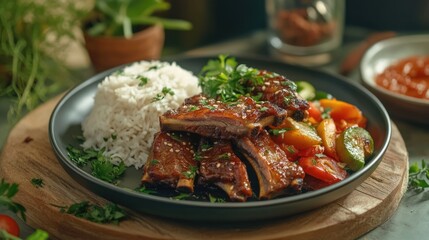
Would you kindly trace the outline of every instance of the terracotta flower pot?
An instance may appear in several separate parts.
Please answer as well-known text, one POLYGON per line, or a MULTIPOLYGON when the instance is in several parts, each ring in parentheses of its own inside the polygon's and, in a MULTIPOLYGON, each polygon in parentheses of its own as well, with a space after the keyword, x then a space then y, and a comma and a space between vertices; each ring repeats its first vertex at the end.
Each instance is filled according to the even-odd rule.
POLYGON ((159 59, 161 54, 164 43, 164 29, 159 25, 154 25, 134 34, 132 38, 128 39, 121 37, 109 37, 99 36, 95 37, 84 34, 85 41, 87 50, 92 63, 95 70, 98 72, 120 65, 141 60, 150 60, 159 59))

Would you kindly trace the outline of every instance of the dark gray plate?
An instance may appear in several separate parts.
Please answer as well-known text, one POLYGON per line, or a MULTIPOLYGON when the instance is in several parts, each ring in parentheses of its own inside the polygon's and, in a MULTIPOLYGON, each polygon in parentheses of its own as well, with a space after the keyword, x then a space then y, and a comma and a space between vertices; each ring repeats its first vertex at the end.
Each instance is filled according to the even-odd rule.
MULTIPOLYGON (((273 218, 290 215, 316 208, 331 202, 351 192, 367 178, 373 172, 380 162, 387 148, 391 134, 391 127, 388 114, 382 104, 369 92, 361 86, 351 83, 341 77, 323 72, 290 65, 266 59, 237 58, 238 62, 247 64, 249 66, 265 69, 282 74, 295 81, 304 80, 313 84, 317 89, 329 92, 339 99, 352 103, 359 107, 368 119, 368 129, 375 141, 375 153, 367 163, 365 167, 344 180, 323 189, 294 196, 284 197, 270 200, 239 203, 215 203, 184 200, 174 200, 169 198, 149 195, 136 192, 130 190, 138 187, 142 173, 132 167, 128 168, 118 187, 114 185, 101 181, 78 167, 68 158, 66 147, 70 144, 77 144, 76 136, 82 136, 81 123, 90 111, 93 105, 93 98, 96 92, 98 84, 108 75, 122 67, 103 72, 89 79, 68 92, 60 101, 52 113, 49 125, 49 135, 52 146, 60 162, 66 171, 79 183, 102 197, 136 211, 164 217, 187 220, 208 221, 246 221, 273 218)), ((175 58, 176 63, 182 67, 198 74, 202 66, 206 64, 209 58, 205 57, 197 58, 175 58)))

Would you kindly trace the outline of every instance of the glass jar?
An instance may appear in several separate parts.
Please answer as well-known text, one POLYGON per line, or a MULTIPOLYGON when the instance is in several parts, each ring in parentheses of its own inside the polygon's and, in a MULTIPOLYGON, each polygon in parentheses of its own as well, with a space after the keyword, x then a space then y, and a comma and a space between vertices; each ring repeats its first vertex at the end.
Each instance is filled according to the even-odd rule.
POLYGON ((345 0, 266 0, 266 7, 269 27, 268 40, 271 51, 274 55, 279 56, 291 62, 306 65, 318 65, 326 63, 331 60, 331 52, 341 45, 344 22, 344 14, 345 0))

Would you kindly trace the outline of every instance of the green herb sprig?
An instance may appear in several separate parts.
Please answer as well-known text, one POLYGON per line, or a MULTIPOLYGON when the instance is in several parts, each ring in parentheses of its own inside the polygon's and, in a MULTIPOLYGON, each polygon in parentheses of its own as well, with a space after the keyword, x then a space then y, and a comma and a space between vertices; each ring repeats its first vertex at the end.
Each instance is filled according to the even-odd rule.
POLYGON ((199 83, 202 88, 202 92, 206 95, 212 98, 220 98, 221 101, 228 102, 234 102, 241 96, 249 96, 254 86, 262 85, 263 83, 264 76, 261 75, 259 70, 254 68, 248 67, 243 64, 238 64, 234 58, 224 55, 220 55, 217 60, 209 60, 207 64, 203 67, 201 72, 199 75, 199 83))
POLYGON ((418 162, 413 164, 409 167, 409 181, 408 185, 409 189, 414 189, 418 191, 422 191, 427 188, 429 188, 429 168, 427 163, 422 158, 421 163, 419 168, 418 162))
POLYGON ((226 202, 225 199, 218 197, 212 196, 214 195, 209 194, 208 197, 209 195, 209 201, 212 203, 222 203, 226 202))
POLYGON ((26 217, 25 212, 26 211, 25 207, 20 204, 13 201, 12 198, 15 196, 19 189, 19 185, 15 183, 9 183, 4 180, 6 179, 2 179, 0 183, 0 206, 4 206, 8 208, 8 209, 16 214, 19 214, 24 221, 26 221, 26 217))
POLYGON ((174 96, 173 95, 175 94, 173 90, 172 89, 167 87, 163 87, 163 88, 160 93, 159 93, 152 99, 152 103, 153 102, 159 101, 163 99, 168 95, 174 96))
POLYGON ((186 171, 182 173, 186 178, 194 178, 196 176, 198 169, 198 167, 196 166, 190 166, 189 170, 186 171))
POLYGON ((58 206, 61 212, 73 215, 77 217, 86 219, 93 222, 100 223, 112 223, 117 224, 126 217, 125 211, 115 204, 109 203, 103 206, 89 203, 87 200, 82 202, 73 204, 69 206, 58 206))

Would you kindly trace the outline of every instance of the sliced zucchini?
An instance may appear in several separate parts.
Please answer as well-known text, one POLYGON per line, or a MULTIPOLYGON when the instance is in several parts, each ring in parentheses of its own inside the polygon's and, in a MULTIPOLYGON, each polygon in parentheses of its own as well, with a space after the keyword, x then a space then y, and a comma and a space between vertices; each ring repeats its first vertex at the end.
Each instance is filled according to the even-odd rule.
POLYGON ((313 85, 308 82, 304 81, 298 81, 296 82, 297 88, 297 92, 303 99, 307 100, 311 100, 315 98, 316 94, 316 90, 313 85))
POLYGON ((372 138, 368 131, 360 127, 349 127, 340 134, 336 141, 336 150, 339 157, 342 162, 346 163, 347 167, 352 171, 356 171, 360 169, 365 165, 365 161, 373 154, 374 148, 374 143, 372 138))

